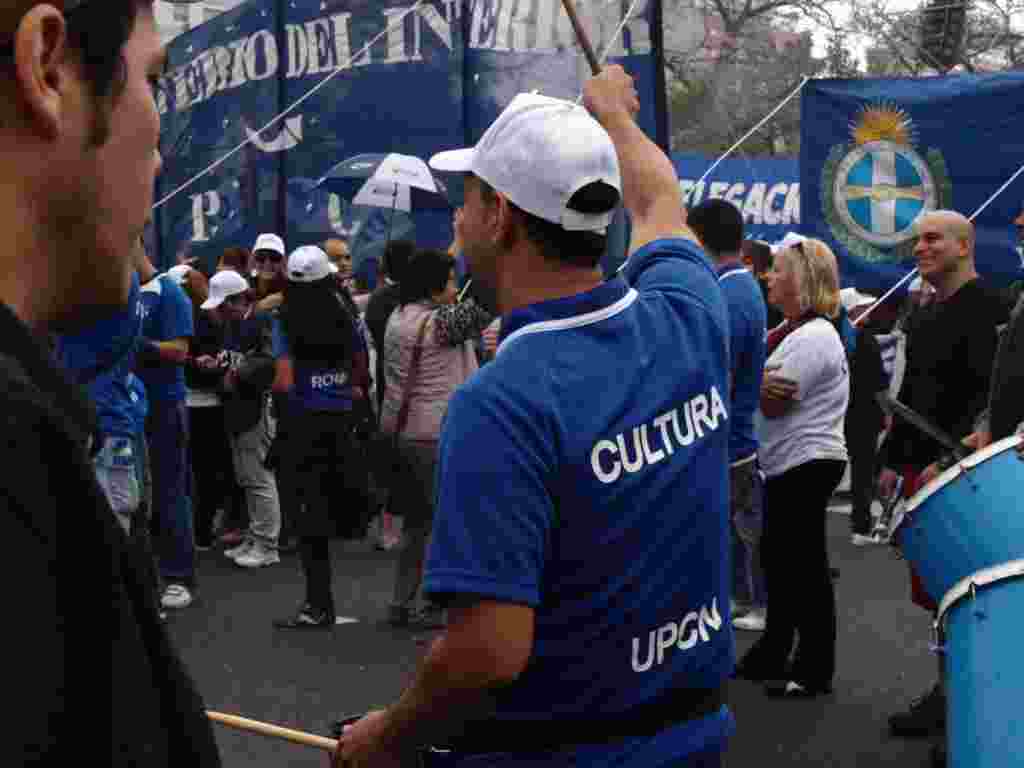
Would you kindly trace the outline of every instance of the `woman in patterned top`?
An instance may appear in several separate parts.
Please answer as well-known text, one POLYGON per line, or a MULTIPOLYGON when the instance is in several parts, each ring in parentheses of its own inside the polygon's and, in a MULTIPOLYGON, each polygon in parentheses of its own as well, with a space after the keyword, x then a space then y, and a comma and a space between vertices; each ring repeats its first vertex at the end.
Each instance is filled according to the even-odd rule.
POLYGON ((425 548, 433 517, 433 478, 441 426, 452 393, 478 369, 474 341, 494 318, 471 298, 458 302, 453 258, 439 250, 420 250, 409 263, 401 283, 400 304, 388 320, 383 347, 383 368, 387 390, 381 413, 381 429, 387 433, 400 432, 400 445, 414 470, 414 482, 392 490, 391 513, 405 515, 404 534, 407 543, 400 556, 390 619, 394 625, 406 625, 413 621, 424 624, 434 623, 427 608, 417 604, 425 548), (411 392, 406 393, 414 350, 420 338, 420 353, 413 372, 411 392), (408 397, 407 418, 400 425, 399 416, 404 397, 408 397))

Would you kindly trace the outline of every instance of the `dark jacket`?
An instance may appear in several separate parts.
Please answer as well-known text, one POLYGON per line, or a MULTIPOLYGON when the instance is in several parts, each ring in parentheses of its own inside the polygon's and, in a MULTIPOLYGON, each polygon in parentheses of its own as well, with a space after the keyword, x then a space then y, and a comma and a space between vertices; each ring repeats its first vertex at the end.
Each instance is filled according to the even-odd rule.
POLYGON ((847 435, 857 434, 869 436, 872 441, 876 440, 884 425, 884 412, 877 398, 878 393, 887 392, 888 384, 882 361, 880 346, 874 334, 868 329, 861 329, 856 332, 856 345, 850 360, 850 399, 845 424, 847 435))
POLYGON ((367 305, 365 313, 365 323, 371 337, 376 353, 376 370, 374 374, 377 386, 378 414, 382 407, 386 387, 385 383, 383 365, 383 351, 384 339, 389 318, 400 303, 400 284, 388 284, 384 283, 375 290, 367 305))
POLYGON ((203 356, 217 357, 224 350, 224 327, 214 322, 206 312, 198 311, 195 318, 195 334, 189 340, 189 361, 185 368, 186 385, 192 390, 207 391, 220 391, 224 370, 209 371, 199 368, 194 361, 203 356))
POLYGON ((6 523, 7 615, 17 620, 5 634, 5 658, 9 659, 8 689, 16 693, 17 705, 9 708, 6 737, 0 747, 0 765, 63 764, 81 759, 106 766, 220 766, 219 755, 203 705, 160 620, 147 566, 116 521, 97 483, 88 451, 96 419, 82 391, 71 385, 51 362, 41 341, 34 338, 6 306, 0 305, 0 412, 4 469, 0 482, 0 513, 6 523))
POLYGON ((1014 434, 1017 427, 1024 419, 1024 294, 1013 313, 1009 324, 1003 333, 993 369, 989 416, 989 426, 993 440, 999 440, 1014 434))
POLYGON ((228 323, 224 335, 224 346, 238 375, 235 389, 222 395, 225 415, 225 426, 229 433, 236 435, 246 432, 258 424, 268 402, 268 394, 273 382, 275 365, 272 353, 273 315, 265 312, 256 312, 246 318, 228 323))

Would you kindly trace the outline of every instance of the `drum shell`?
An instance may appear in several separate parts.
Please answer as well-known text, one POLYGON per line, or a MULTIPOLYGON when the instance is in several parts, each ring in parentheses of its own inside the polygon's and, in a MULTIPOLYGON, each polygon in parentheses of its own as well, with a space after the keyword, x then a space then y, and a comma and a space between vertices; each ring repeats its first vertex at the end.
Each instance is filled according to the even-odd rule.
POLYGON ((1024 463, 1015 451, 1020 438, 1010 438, 992 446, 984 453, 962 462, 966 469, 955 467, 915 495, 907 505, 907 511, 895 530, 895 537, 906 558, 913 564, 928 593, 937 601, 959 581, 974 572, 1024 557, 1024 463))
POLYGON ((1024 755, 1024 706, 1021 701, 1021 693, 1024 689, 1024 665, 1020 660, 1019 622, 1024 609, 1024 577, 1018 576, 980 587, 957 600, 943 616, 947 713, 948 764, 960 768, 1005 768, 1020 765, 1024 755))

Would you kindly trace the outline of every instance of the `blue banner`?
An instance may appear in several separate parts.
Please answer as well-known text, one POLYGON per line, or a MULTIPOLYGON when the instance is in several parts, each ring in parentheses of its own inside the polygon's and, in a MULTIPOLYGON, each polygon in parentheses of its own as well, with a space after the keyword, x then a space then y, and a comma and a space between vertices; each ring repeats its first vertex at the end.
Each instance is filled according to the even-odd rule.
POLYGON ((771 243, 781 240, 787 232, 800 230, 800 199, 799 164, 797 158, 727 158, 719 164, 705 180, 700 180, 717 158, 695 153, 675 153, 671 156, 679 178, 685 206, 692 207, 709 198, 721 198, 733 203, 743 214, 746 237, 771 243))
MULTIPOLYGON (((809 82, 803 89, 801 107, 801 232, 830 242, 839 257, 843 283, 873 294, 886 290, 913 267, 913 221, 926 210, 952 209, 971 217, 1024 163, 1024 72, 1007 73, 904 79, 821 80, 809 82)), ((1013 222, 1024 200, 1024 177, 1019 178, 976 218, 978 271, 1000 286, 1024 277, 1024 265, 1014 246, 1013 222)))
MULTIPOLYGON (((282 233, 289 249, 337 235, 349 239, 355 259, 375 258, 388 237, 414 237, 421 246, 446 247, 452 235, 450 210, 399 212, 355 207, 315 184, 337 162, 357 154, 397 152, 425 158, 441 150, 472 144, 517 92, 534 91, 575 100, 588 73, 559 0, 427 0, 399 21, 412 5, 352 0, 251 0, 170 42, 168 71, 160 95, 164 169, 158 182, 157 199, 174 195, 156 211, 157 258, 163 268, 188 255, 210 266, 227 246, 250 247, 261 231, 282 233), (247 140, 251 143, 179 193, 181 187, 247 140), (301 98, 301 103, 264 133, 255 132, 301 98)), ((666 124, 653 29, 658 24, 659 0, 641 0, 616 36, 629 4, 595 0, 577 5, 596 46, 635 74, 644 109, 639 121, 646 132, 664 145, 666 124)))

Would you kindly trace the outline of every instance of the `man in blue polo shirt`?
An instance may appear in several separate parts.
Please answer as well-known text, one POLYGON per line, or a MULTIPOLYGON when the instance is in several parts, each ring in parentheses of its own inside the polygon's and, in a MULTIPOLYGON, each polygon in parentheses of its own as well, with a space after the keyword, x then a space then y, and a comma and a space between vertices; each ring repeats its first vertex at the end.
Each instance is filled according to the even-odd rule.
POLYGON ((127 533, 138 536, 140 527, 137 515, 142 504, 141 456, 146 405, 145 392, 139 392, 132 370, 141 330, 139 277, 136 272, 132 277, 128 307, 77 334, 60 336, 57 346, 57 356, 72 380, 86 388, 96 408, 99 424, 99 432, 93 460, 98 480, 118 521, 127 533))
POLYGON ((187 461, 188 429, 184 372, 183 366, 188 356, 188 339, 194 334, 192 303, 172 276, 157 273, 141 245, 138 252, 137 267, 142 282, 140 304, 142 320, 142 338, 139 346, 137 371, 148 393, 150 408, 147 423, 152 489, 152 511, 157 530, 157 545, 160 574, 165 587, 160 601, 165 608, 183 609, 192 603, 195 586, 193 515, 189 493, 189 471, 187 461))
POLYGON ((762 528, 763 484, 757 459, 759 442, 755 427, 766 355, 767 313, 761 290, 753 274, 744 266, 742 258, 743 218, 737 207, 725 200, 713 198, 701 203, 689 211, 686 221, 698 236, 717 270, 719 283, 728 304, 730 325, 731 378, 730 397, 730 463, 731 511, 734 539, 734 594, 737 614, 742 610, 744 615, 734 617, 733 624, 738 630, 763 631, 766 626, 767 597, 758 544, 762 528))
POLYGON ((463 242, 475 283, 504 317, 497 359, 470 379, 451 399, 439 448, 437 507, 423 589, 448 606, 448 627, 434 642, 409 689, 394 706, 370 714, 343 732, 338 755, 353 765, 383 765, 426 743, 451 749, 429 755, 438 765, 537 766, 717 766, 734 722, 720 695, 734 663, 728 577, 729 319, 717 275, 682 219, 682 201, 673 165, 633 122, 639 104, 631 79, 620 66, 609 66, 585 86, 586 110, 568 102, 527 94, 518 95, 473 148, 434 156, 433 168, 467 173, 463 242), (632 222, 632 254, 622 274, 605 282, 599 264, 620 188, 632 222))

